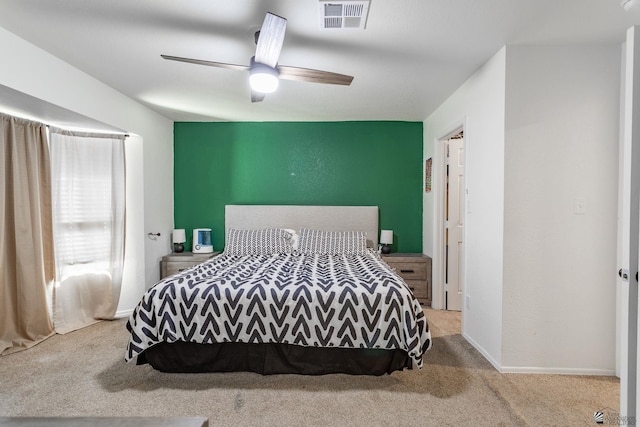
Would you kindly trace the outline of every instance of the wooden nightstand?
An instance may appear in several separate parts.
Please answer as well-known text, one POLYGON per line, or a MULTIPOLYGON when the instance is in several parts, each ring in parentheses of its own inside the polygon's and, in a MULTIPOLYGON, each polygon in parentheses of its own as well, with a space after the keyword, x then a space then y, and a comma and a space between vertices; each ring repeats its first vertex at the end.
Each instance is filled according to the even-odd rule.
POLYGON ((172 253, 162 257, 161 266, 161 278, 163 278, 172 275, 196 265, 201 263, 219 254, 220 252, 207 253, 203 254, 194 254, 191 252, 183 252, 181 253, 172 253))
POLYGON ((431 306, 431 267, 432 261, 430 257, 426 255, 418 253, 393 253, 386 255, 381 255, 383 260, 399 275, 400 275, 409 286, 417 300, 424 305, 431 306))

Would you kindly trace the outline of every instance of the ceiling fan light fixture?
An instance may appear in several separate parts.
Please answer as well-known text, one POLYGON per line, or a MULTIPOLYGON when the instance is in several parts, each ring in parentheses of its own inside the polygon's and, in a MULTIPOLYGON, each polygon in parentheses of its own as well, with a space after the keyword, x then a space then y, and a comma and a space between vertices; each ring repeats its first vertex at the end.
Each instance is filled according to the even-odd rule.
MULTIPOLYGON (((251 58, 249 66, 166 55, 161 55, 163 59, 242 71, 249 71, 249 79, 251 91, 251 103, 264 101, 266 95, 277 90, 280 79, 349 86, 353 80, 353 76, 314 69, 277 65, 285 34, 287 20, 283 18, 268 12, 260 30, 256 35, 256 54, 251 58)), ((341 11, 347 10, 346 16, 350 17, 355 14, 348 12, 355 8, 339 6, 341 11)), ((337 13, 337 8, 327 10, 337 13)), ((367 3, 371 0, 363 0, 367 3)))
POLYGON ((625 11, 629 11, 635 4, 636 3, 635 0, 621 0, 620 5, 625 11))
POLYGON ((251 61, 250 72, 250 78, 249 78, 251 89, 257 92, 265 94, 272 93, 277 90, 279 82, 279 75, 278 70, 263 63, 256 62, 252 57, 251 61))

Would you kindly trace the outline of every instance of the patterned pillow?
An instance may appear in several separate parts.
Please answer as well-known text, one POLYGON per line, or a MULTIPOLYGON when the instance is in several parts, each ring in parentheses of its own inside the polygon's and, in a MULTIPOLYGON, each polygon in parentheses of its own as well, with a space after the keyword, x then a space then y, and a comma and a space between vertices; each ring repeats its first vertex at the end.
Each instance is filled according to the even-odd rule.
POLYGON ((301 231, 298 244, 298 252, 304 254, 336 254, 363 255, 367 253, 366 244, 366 233, 358 231, 326 231, 306 229, 302 228, 301 231))
POLYGON ((292 246, 292 234, 284 229, 263 229, 249 230, 229 229, 227 233, 225 250, 225 254, 232 255, 269 255, 283 253, 290 253, 293 251, 292 246))

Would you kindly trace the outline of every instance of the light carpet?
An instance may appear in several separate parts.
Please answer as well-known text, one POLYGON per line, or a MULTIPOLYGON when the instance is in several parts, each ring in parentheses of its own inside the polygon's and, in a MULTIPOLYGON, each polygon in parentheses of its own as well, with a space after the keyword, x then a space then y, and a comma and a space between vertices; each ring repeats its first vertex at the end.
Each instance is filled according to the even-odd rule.
POLYGON ((594 425, 593 412, 601 410, 607 415, 615 414, 619 406, 619 379, 612 377, 554 375, 500 374, 460 335, 460 313, 425 309, 434 339, 423 369, 399 372, 379 377, 353 376, 337 374, 320 376, 281 375, 265 376, 249 373, 191 374, 169 374, 156 371, 147 365, 126 364, 123 359, 128 336, 124 319, 100 323, 66 335, 57 335, 28 350, 0 357, 0 416, 208 416, 211 425, 318 426, 334 425, 365 426, 387 425, 420 426, 443 426, 594 425))

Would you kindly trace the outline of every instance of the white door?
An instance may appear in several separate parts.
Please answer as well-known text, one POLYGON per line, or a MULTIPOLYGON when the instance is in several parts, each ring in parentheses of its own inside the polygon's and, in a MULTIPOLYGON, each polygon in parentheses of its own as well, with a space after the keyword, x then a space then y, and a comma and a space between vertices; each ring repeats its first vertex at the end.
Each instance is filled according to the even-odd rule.
POLYGON ((620 381, 620 415, 635 418, 640 396, 637 392, 638 376, 638 363, 637 356, 639 352, 638 327, 638 285, 637 276, 639 259, 640 209, 640 30, 635 27, 630 29, 627 34, 623 88, 623 128, 620 152, 619 206, 618 249, 619 276, 618 281, 618 334, 619 340, 618 353, 620 381))
POLYGON ((447 310, 462 311, 462 288, 463 278, 462 274, 463 262, 463 228, 464 206, 464 147, 463 138, 453 138, 447 141, 447 181, 445 223, 446 267, 445 272, 445 301, 447 310))

